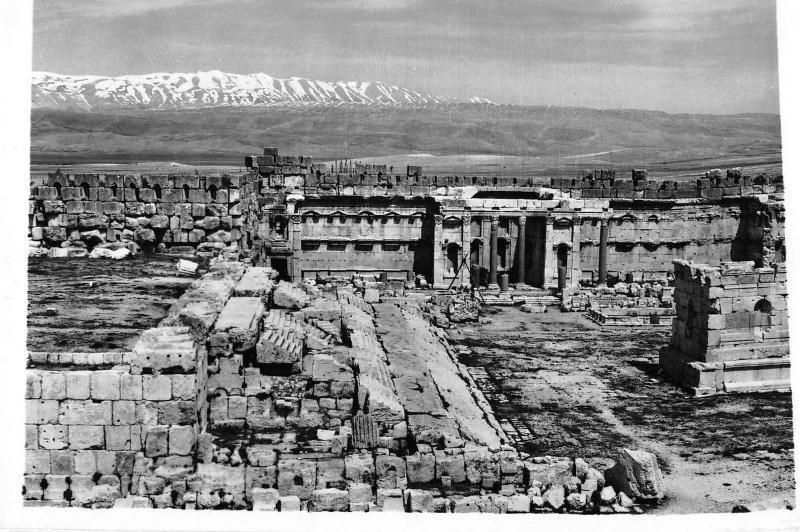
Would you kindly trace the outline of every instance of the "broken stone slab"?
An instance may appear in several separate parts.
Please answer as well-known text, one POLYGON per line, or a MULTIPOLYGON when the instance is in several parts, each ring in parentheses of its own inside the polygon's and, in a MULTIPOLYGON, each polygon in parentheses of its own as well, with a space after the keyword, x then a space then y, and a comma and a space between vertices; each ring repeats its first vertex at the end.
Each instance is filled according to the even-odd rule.
POLYGON ((554 485, 549 488, 542 496, 546 505, 556 511, 560 510, 565 505, 565 490, 563 485, 554 485))
POLYGON ((663 477, 657 462, 656 454, 645 451, 626 449, 621 449, 618 456, 617 462, 613 467, 606 470, 605 475, 606 484, 614 487, 617 492, 622 492, 633 499, 645 501, 653 501, 665 497, 665 486, 663 477))
POLYGON ((264 307, 261 299, 257 297, 231 297, 219 315, 214 325, 214 330, 220 333, 225 333, 236 351, 245 351, 251 349, 255 344, 258 338, 259 322, 264 312, 264 307))
POLYGON ((409 512, 416 513, 429 513, 434 511, 434 499, 432 491, 417 489, 409 489, 404 492, 406 503, 406 508, 409 512))
POLYGON ((303 290, 285 281, 280 281, 273 293, 272 302, 275 307, 291 310, 299 310, 309 305, 311 299, 303 290))
POLYGON ((300 329, 296 325, 293 320, 282 311, 273 309, 265 316, 263 330, 256 346, 257 363, 266 364, 274 364, 293 365, 298 371, 303 352, 304 343, 297 333, 300 329))

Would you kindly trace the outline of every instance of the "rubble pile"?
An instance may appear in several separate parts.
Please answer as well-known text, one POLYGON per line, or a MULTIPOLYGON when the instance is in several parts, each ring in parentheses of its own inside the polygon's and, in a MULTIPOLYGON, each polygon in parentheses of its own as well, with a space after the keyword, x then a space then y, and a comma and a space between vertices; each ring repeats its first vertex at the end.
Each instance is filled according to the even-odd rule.
POLYGON ((567 311, 584 311, 590 308, 598 309, 605 308, 672 308, 674 304, 672 295, 674 288, 666 286, 656 281, 652 283, 620 282, 611 287, 571 288, 566 288, 562 294, 562 308, 567 311))

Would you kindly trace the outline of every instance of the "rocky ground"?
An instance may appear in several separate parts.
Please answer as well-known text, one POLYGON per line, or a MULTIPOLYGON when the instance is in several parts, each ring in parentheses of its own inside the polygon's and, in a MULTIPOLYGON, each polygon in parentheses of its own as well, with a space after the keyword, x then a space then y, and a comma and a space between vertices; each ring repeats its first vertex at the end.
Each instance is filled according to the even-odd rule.
POLYGON ((141 332, 156 325, 166 314, 169 307, 193 279, 185 277, 176 277, 175 263, 177 259, 168 257, 139 257, 116 261, 108 259, 67 259, 31 258, 28 264, 28 348, 32 351, 113 351, 130 350, 141 332))
POLYGON ((739 503, 751 509, 786 508, 786 500, 794 505, 794 479, 791 399, 789 394, 758 394, 695 398, 664 379, 658 371, 658 350, 669 342, 668 329, 601 328, 578 313, 562 313, 552 309, 544 314, 527 314, 513 308, 504 308, 489 316, 492 321, 486 324, 465 324, 449 331, 450 338, 492 405, 499 420, 520 449, 534 455, 585 456, 599 466, 610 465, 618 447, 627 446, 656 452, 665 476, 668 496, 652 513, 729 512, 739 503))

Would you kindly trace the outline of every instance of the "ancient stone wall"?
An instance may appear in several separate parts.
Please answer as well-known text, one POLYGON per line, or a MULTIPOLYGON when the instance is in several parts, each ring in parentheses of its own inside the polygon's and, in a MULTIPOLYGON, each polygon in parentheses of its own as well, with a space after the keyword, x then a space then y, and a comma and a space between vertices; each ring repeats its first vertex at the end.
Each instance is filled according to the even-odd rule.
POLYGON ((78 249, 125 241, 134 241, 143 246, 154 248, 159 244, 197 246, 202 243, 210 243, 209 249, 240 241, 241 237, 242 218, 240 207, 240 186, 246 179, 240 175, 139 175, 80 174, 72 175, 53 173, 44 182, 32 185, 29 204, 29 218, 30 238, 48 247, 69 246, 78 249))
POLYGON ((725 262, 715 267, 678 260, 675 264, 675 279, 674 296, 676 315, 674 320, 671 347, 661 352, 660 363, 663 369, 681 384, 691 388, 698 394, 741 391, 785 389, 790 388, 786 270, 784 263, 756 269, 752 262, 725 262))

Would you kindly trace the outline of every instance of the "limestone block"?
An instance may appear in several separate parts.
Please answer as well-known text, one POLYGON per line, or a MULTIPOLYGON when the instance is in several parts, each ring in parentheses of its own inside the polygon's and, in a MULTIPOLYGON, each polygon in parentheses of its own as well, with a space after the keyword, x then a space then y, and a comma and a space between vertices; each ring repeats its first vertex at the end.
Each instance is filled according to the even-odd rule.
POLYGON ((365 303, 377 303, 380 301, 380 297, 378 289, 372 288, 367 288, 364 292, 364 299, 365 303))
POLYGON ((272 290, 273 283, 271 279, 274 270, 267 267, 249 267, 234 289, 234 296, 245 297, 262 297, 272 290))
POLYGON ((325 489, 318 489, 313 491, 311 497, 309 504, 309 511, 348 511, 350 502, 348 492, 346 491, 333 488, 327 488, 325 489))
POLYGON ((565 503, 565 490, 563 485, 554 485, 544 492, 542 496, 546 505, 557 511, 563 507, 565 503))
POLYGON ((253 510, 256 511, 276 511, 279 498, 279 494, 278 490, 270 488, 253 488, 251 498, 252 496, 253 510))
POLYGON ((95 452, 90 450, 85 450, 81 451, 76 451, 74 461, 75 472, 79 474, 90 475, 97 471, 95 456, 95 452))
POLYGON ((302 499, 306 499, 310 498, 316 482, 316 465, 314 461, 295 458, 280 458, 278 465, 278 476, 277 483, 279 492, 283 495, 296 495, 302 499))
POLYGON ((277 482, 277 466, 272 465, 263 467, 257 466, 251 466, 246 468, 245 479, 245 485, 246 497, 252 498, 252 490, 256 488, 272 488, 276 486, 277 482))
POLYGON ((372 486, 370 484, 360 483, 349 483, 347 489, 350 504, 367 504, 372 502, 373 498, 372 486))
POLYGON ((154 403, 156 407, 158 415, 158 423, 164 425, 189 424, 195 422, 196 412, 196 403, 193 401, 183 401, 173 400, 171 401, 165 401, 154 403))
POLYGON ((99 402, 87 401, 68 400, 61 402, 58 417, 58 423, 66 425, 112 425, 112 401, 103 401, 99 402))
POLYGON ((273 305, 277 307, 292 310, 298 310, 307 306, 310 302, 309 296, 301 289, 285 281, 280 281, 273 293, 273 305))
POLYGON ((50 471, 50 451, 46 450, 25 450, 25 474, 48 474, 50 471))
POLYGON ((25 426, 25 449, 35 449, 39 448, 39 425, 27 424, 25 426))
POLYGON ((519 494, 508 497, 507 504, 507 513, 526 513, 530 512, 531 506, 531 499, 526 495, 519 494))
POLYGON ((131 450, 131 425, 122 425, 120 426, 105 426, 105 448, 108 450, 131 450))
MULTIPOLYGON (((190 328, 185 326, 164 326, 144 331, 133 348, 134 357, 131 363, 133 373, 141 373, 143 368, 150 368, 157 370, 179 367, 186 372, 195 370, 197 362, 197 348, 194 343, 190 328)), ((180 312, 187 311, 188 304, 180 312)), ((180 316, 179 321, 184 319, 180 316)))
POLYGON ((345 466, 344 459, 338 458, 322 459, 317 461, 316 472, 316 485, 317 489, 333 487, 341 488, 346 484, 345 479, 345 466))
POLYGON ((93 400, 111 400, 120 399, 120 374, 116 372, 106 371, 91 372, 91 395, 93 400))
MULTIPOLYGON (((412 484, 426 483, 431 482, 435 479, 435 475, 436 457, 431 453, 418 453, 405 456, 408 482, 412 484)), ((478 476, 478 481, 481 479, 478 476)))
POLYGON ((632 498, 642 500, 656 500, 665 497, 665 484, 655 455, 649 452, 626 449, 621 449, 619 454, 617 462, 613 467, 606 470, 605 475, 606 484, 614 487, 615 491, 622 492, 632 498))
POLYGON ((73 399, 89 399, 91 392, 91 379, 90 377, 91 373, 87 371, 72 371, 68 372, 65 372, 66 386, 66 393, 68 398, 73 399))
POLYGON ((41 372, 41 399, 62 399, 66 398, 66 382, 64 374, 60 372, 41 372))
POLYGON ((443 476, 448 476, 456 483, 460 483, 466 481, 466 474, 463 454, 453 455, 447 454, 442 451, 435 451, 436 466, 435 475, 437 479, 443 476))
POLYGON ((405 506, 401 489, 393 489, 378 488, 377 493, 377 504, 381 509, 382 512, 405 512, 405 506))
POLYGON ((194 427, 189 425, 180 425, 178 426, 173 426, 169 428, 169 454, 174 455, 187 455, 191 454, 195 444, 196 436, 194 427))
POLYGON ((152 426, 147 428, 145 439, 145 453, 147 457, 167 456, 168 452, 168 427, 164 426, 152 426))
POLYGON ((270 310, 264 319, 264 329, 256 346, 257 362, 267 364, 289 364, 297 366, 301 359, 303 352, 303 340, 297 335, 300 329, 295 322, 282 311, 278 310, 270 310))
POLYGON ((400 457, 385 455, 378 455, 375 460, 375 465, 378 487, 384 489, 405 489, 407 482, 405 466, 405 461, 400 457))
POLYGON ((616 492, 612 486, 605 486, 601 491, 599 497, 601 503, 608 505, 613 503, 616 499, 616 492))
POLYGON ((279 508, 281 512, 300 511, 301 507, 301 502, 299 496, 281 496, 278 502, 279 508))
POLYGON ((189 400, 193 400, 196 395, 196 384, 194 375, 181 375, 171 375, 170 377, 172 381, 171 385, 172 391, 172 396, 174 399, 189 400))
POLYGON ((74 473, 74 457, 75 453, 73 451, 61 450, 56 451, 50 451, 50 473, 56 475, 69 475, 74 473))
POLYGON ((430 491, 417 489, 409 489, 404 492, 407 510, 414 513, 428 513, 433 512, 433 495, 430 491))
POLYGON ((345 457, 345 478, 350 481, 360 483, 372 484, 376 478, 375 464, 372 455, 367 453, 351 454, 345 457))
POLYGON ((480 496, 473 495, 454 500, 453 513, 478 513, 481 511, 480 506, 480 496))
POLYGON ((26 370, 26 390, 25 399, 40 399, 42 390, 41 387, 41 372, 33 370, 26 370))
POLYGON ((143 375, 143 399, 147 400, 158 401, 168 400, 172 398, 172 390, 171 392, 172 381, 168 375, 143 375))
POLYGON ((67 427, 62 425, 40 425, 38 433, 38 443, 41 448, 46 449, 65 449, 68 445, 67 427))
POLYGON ((71 425, 69 428, 69 441, 70 449, 82 450, 89 449, 102 449, 105 445, 105 438, 104 427, 95 425, 71 425))

